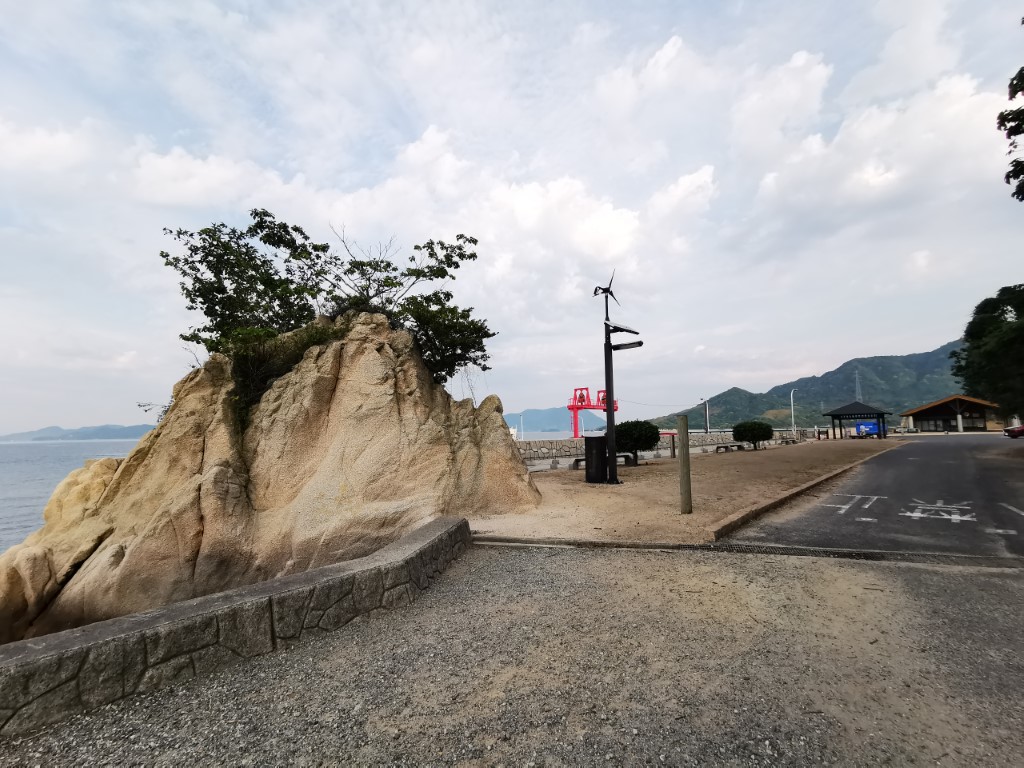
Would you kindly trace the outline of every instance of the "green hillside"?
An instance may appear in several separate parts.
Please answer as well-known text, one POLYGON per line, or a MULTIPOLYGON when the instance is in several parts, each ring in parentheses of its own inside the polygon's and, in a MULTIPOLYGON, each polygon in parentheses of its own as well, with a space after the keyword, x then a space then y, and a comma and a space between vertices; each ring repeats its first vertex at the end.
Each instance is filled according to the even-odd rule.
MULTIPOLYGON (((762 394, 754 393, 738 388, 732 388, 710 398, 711 428, 729 427, 740 421, 758 418, 777 426, 788 426, 790 422, 790 390, 798 389, 794 398, 797 426, 822 425, 826 423, 822 413, 855 400, 855 372, 859 372, 863 402, 890 411, 894 414, 962 391, 960 384, 952 375, 949 352, 960 347, 960 341, 953 341, 933 351, 899 356, 884 356, 853 359, 822 375, 803 378, 777 386, 762 394)), ((691 429, 704 428, 704 409, 703 404, 686 412, 691 429)), ((675 427, 676 413, 650 420, 661 427, 675 427)))

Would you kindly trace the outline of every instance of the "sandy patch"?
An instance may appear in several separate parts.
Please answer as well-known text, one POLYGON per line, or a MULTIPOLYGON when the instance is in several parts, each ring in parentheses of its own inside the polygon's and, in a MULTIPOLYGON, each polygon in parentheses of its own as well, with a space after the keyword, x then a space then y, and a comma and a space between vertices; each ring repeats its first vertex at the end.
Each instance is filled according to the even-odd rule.
POLYGON ((757 451, 691 455, 691 471, 694 514, 679 515, 679 463, 672 459, 652 460, 637 467, 619 467, 620 486, 585 483, 583 470, 562 469, 535 473, 533 477, 543 496, 540 506, 530 513, 470 518, 475 533, 518 537, 650 542, 697 543, 709 540, 705 529, 736 512, 770 500, 831 471, 900 444, 897 440, 843 440, 812 442, 757 451))

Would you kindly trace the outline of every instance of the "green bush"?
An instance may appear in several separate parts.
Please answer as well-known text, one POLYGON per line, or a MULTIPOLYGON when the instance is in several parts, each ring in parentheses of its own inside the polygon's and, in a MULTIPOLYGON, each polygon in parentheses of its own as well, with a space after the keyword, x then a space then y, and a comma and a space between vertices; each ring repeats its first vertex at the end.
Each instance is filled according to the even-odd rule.
POLYGON ((257 337, 246 339, 235 338, 223 351, 231 358, 235 390, 236 411, 240 428, 243 432, 248 425, 249 412, 276 379, 291 371, 309 348, 345 337, 350 324, 332 325, 313 323, 295 331, 270 338, 257 337))
POLYGON ((771 440, 774 435, 774 431, 771 425, 765 422, 754 420, 737 423, 733 428, 733 439, 738 442, 749 442, 753 444, 755 451, 759 448, 761 442, 771 440))
POLYGON ((654 450, 660 439, 659 428, 649 421, 633 420, 616 425, 615 432, 616 450, 631 452, 635 462, 638 462, 638 451, 654 450))

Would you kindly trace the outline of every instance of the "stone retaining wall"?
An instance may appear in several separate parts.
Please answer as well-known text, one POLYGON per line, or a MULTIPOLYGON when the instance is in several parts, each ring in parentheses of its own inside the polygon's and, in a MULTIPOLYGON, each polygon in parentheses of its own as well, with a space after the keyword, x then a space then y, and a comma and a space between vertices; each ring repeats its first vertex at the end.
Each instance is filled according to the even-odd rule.
MULTIPOLYGON (((531 461, 558 458, 571 458, 584 456, 584 438, 567 438, 566 439, 548 440, 516 441, 517 446, 524 460, 531 461)), ((694 447, 709 446, 733 441, 731 433, 711 433, 690 433, 689 438, 689 446, 694 447)), ((655 450, 670 451, 672 438, 663 434, 655 450)), ((775 429, 776 438, 792 436, 792 429, 775 429)), ((798 430, 798 433, 806 432, 808 436, 814 436, 811 430, 798 430)))
POLYGON ((117 618, 66 631, 0 646, 0 736, 19 734, 140 692, 151 690, 175 681, 204 675, 244 659, 288 648, 310 633, 337 630, 354 618, 411 603, 472 541, 467 520, 449 517, 431 521, 398 541, 366 557, 175 604, 144 613, 117 618))

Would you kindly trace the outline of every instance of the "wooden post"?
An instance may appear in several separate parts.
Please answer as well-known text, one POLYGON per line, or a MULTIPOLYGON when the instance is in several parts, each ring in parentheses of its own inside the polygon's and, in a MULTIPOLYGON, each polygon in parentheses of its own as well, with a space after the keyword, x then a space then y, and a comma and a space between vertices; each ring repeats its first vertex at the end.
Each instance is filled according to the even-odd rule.
POLYGON ((681 505, 680 514, 691 514, 693 510, 692 501, 690 463, 690 450, 688 434, 688 419, 686 415, 678 416, 677 433, 680 441, 678 449, 681 505))

